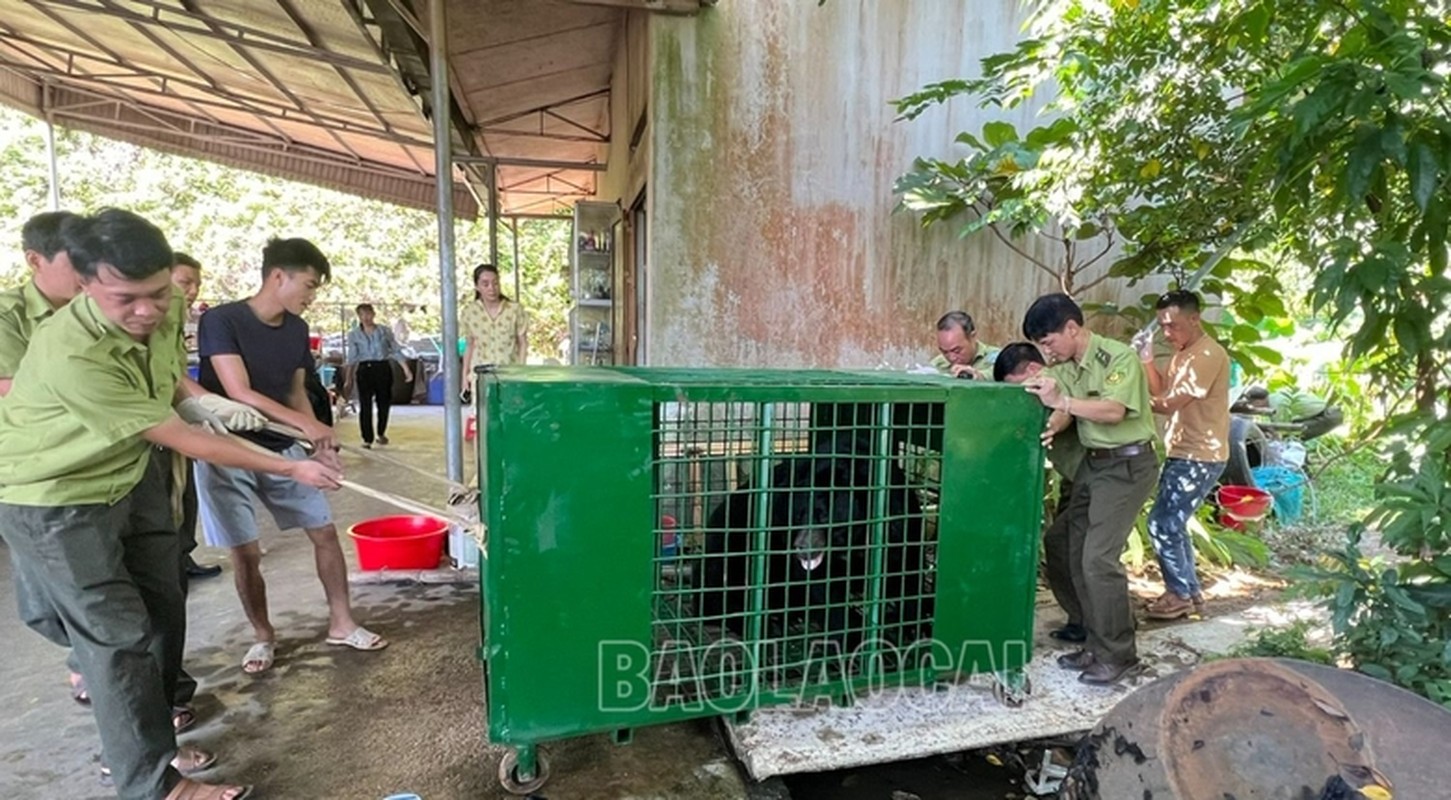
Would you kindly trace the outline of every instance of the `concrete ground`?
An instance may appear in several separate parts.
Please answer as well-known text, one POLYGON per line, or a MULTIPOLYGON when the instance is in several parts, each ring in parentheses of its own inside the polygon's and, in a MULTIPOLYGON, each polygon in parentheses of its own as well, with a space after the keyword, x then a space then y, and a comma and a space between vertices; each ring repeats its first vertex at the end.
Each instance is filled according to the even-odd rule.
MULTIPOLYGON (((268 674, 254 678, 241 673, 240 660, 252 638, 227 571, 223 577, 194 583, 189 603, 190 625, 186 666, 202 683, 196 706, 201 720, 181 741, 217 752, 221 759, 204 779, 257 784, 259 798, 364 800, 410 791, 427 800, 471 800, 506 797, 494 778, 500 751, 485 744, 481 669, 475 655, 479 645, 478 584, 438 585, 404 584, 356 585, 352 594, 358 620, 392 640, 392 646, 378 653, 353 652, 323 644, 327 618, 308 543, 301 532, 279 533, 268 523, 262 533, 271 612, 280 637, 277 666, 268 674)), ((8 553, 0 561, 0 641, 5 642, 0 679, 0 797, 81 800, 115 796, 98 783, 99 746, 90 712, 70 701, 62 651, 26 629, 16 619, 8 553)), ((746 790, 713 724, 703 722, 640 729, 630 745, 617 746, 601 735, 545 745, 553 777, 539 795, 554 800, 624 798, 745 798, 746 790)), ((442 413, 437 407, 395 408, 387 454, 412 464, 442 471, 442 413)), ((349 479, 435 505, 444 504, 445 487, 402 468, 344 452, 349 479)), ((340 530, 356 521, 397 512, 387 505, 345 490, 332 497, 340 530)), ((344 443, 359 442, 355 417, 339 424, 344 443)), ((226 554, 203 547, 196 555, 204 563, 222 562, 226 554)), ((344 542, 351 563, 355 563, 351 542, 344 542)))
MULTIPOLYGON (((280 639, 277 665, 266 676, 250 677, 240 671, 240 659, 252 639, 229 576, 194 583, 189 604, 190 626, 186 665, 202 684, 196 705, 201 720, 181 741, 217 752, 221 760, 203 779, 255 783, 261 800, 375 800, 409 791, 427 800, 475 800, 507 797, 494 776, 502 751, 486 744, 476 581, 430 584, 413 581, 354 583, 353 596, 357 619, 394 642, 379 653, 360 653, 325 645, 325 611, 307 540, 299 531, 281 535, 267 522, 262 535, 272 614, 280 639)), ((898 796, 958 800, 998 798, 1020 790, 1005 771, 950 755, 746 785, 714 721, 639 728, 630 745, 618 746, 602 735, 544 744, 552 778, 537 796, 551 800, 681 799, 840 800, 898 796)), ((69 700, 63 652, 21 626, 15 615, 7 553, 0 560, 0 709, 0 797, 81 800, 115 796, 98 783, 99 746, 90 712, 69 700)), ((422 468, 442 471, 442 412, 434 407, 395 408, 391 445, 378 452, 422 468)), ((445 485, 381 460, 344 451, 349 479, 436 506, 445 503, 445 485)), ((332 497, 339 526, 399 512, 379 501, 345 490, 332 497)), ((346 418, 339 426, 344 443, 358 444, 356 418, 346 418)), ((1058 611, 1045 596, 1039 604, 1040 627, 1055 621, 1058 611)), ((226 553, 203 548, 196 555, 204 563, 224 562, 226 553)), ((355 565, 354 549, 344 535, 344 550, 355 565)))

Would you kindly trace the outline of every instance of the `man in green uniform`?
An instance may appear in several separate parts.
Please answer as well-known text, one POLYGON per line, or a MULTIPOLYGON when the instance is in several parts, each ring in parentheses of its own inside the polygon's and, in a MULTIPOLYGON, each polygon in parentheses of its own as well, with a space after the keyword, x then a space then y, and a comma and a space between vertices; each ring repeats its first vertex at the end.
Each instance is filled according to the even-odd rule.
MULTIPOLYGON (((13 378, 26 351, 35 328, 80 292, 80 285, 63 245, 60 228, 63 222, 74 215, 69 212, 58 211, 39 214, 29 219, 21 229, 25 260, 32 270, 31 279, 19 286, 0 293, 0 398, 9 393, 13 378)), ((27 573, 19 568, 12 554, 13 571, 20 619, 30 628, 62 648, 70 648, 70 642, 62 624, 40 592, 35 589, 27 573)), ((79 673, 73 665, 70 678, 73 696, 80 702, 88 702, 79 673)))
POLYGON ((962 311, 952 311, 942 316, 936 323, 938 354, 931 362, 931 366, 943 373, 956 377, 978 380, 991 379, 993 363, 998 353, 998 348, 980 342, 977 338, 974 321, 970 315, 962 311))
MULTIPOLYGON (((1058 498, 1052 521, 1043 536, 1045 571, 1050 591, 1067 616, 1066 624, 1049 632, 1052 638, 1072 643, 1084 643, 1087 637, 1083 624, 1082 606, 1075 592, 1069 558, 1069 516, 1067 512, 1073 493, 1073 482, 1083 457, 1082 447, 1078 440, 1076 430, 1067 430, 1072 424, 1071 419, 1062 418, 1049 424, 1049 430, 1064 428, 1055 435, 1044 435, 1049 464, 1059 476, 1058 498)), ((999 353, 993 367, 994 381, 1020 385, 1041 374, 1052 375, 1054 369, 1047 366, 1037 346, 1026 341, 1006 345, 999 353)))
POLYGON ((1046 406, 1067 415, 1052 415, 1049 432, 1071 420, 1086 454, 1077 473, 1067 515, 1069 519, 1070 566, 1077 596, 1083 608, 1086 648, 1058 658, 1059 666, 1080 671, 1080 681, 1092 684, 1112 684, 1138 666, 1133 617, 1126 576, 1120 558, 1137 515, 1158 478, 1150 393, 1141 364, 1133 348, 1088 331, 1080 307, 1064 293, 1041 296, 1027 311, 1023 325, 1024 336, 1038 344, 1049 358, 1060 363, 1053 376, 1042 374, 1023 383, 1046 406))
POLYGON ((172 762, 178 751, 169 709, 186 628, 178 544, 168 496, 166 463, 151 456, 158 445, 198 459, 275 472, 323 488, 336 488, 339 471, 319 461, 297 462, 260 454, 223 437, 191 428, 182 418, 221 424, 182 383, 182 328, 184 304, 173 295, 169 273, 174 255, 160 231, 133 213, 111 209, 92 217, 66 220, 61 233, 84 292, 35 331, 0 410, 0 535, 62 621, 89 689, 102 744, 119 796, 128 800, 174 800, 203 796, 216 800, 236 800, 247 795, 247 786, 211 787, 181 777, 172 762))

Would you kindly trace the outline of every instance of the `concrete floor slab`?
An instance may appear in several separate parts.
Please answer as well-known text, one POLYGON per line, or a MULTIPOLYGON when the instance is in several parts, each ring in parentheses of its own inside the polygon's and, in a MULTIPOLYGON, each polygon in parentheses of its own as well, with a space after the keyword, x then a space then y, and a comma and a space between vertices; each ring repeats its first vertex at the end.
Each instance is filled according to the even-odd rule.
MULTIPOLYGON (((479 600, 476 582, 398 582, 354 586, 353 595, 358 620, 393 640, 384 652, 362 653, 324 645, 326 617, 308 542, 300 532, 279 533, 268 522, 262 535, 273 620, 280 636, 276 667, 255 679, 240 672, 240 660, 252 637, 228 576, 194 583, 189 605, 190 630, 186 665, 202 683, 197 705, 201 722, 181 740, 219 753, 220 761, 204 778, 255 783, 261 800, 360 800, 408 791, 430 800, 473 800, 506 797, 493 778, 501 751, 486 744, 481 670, 477 661, 479 600)), ((22 627, 15 614, 8 553, 0 563, 0 642, 4 642, 0 679, 0 797, 79 800, 114 796, 97 782, 99 749, 90 712, 70 701, 65 681, 65 653, 22 627)), ((630 745, 617 746, 601 735, 544 745, 553 777, 540 794, 553 800, 624 798, 744 798, 747 792, 712 722, 640 729, 630 745)), ((395 408, 388 455, 442 472, 442 411, 433 407, 395 408)), ((414 473, 345 452, 348 477, 370 486, 443 506, 446 487, 414 473)), ((356 521, 397 512, 379 501, 340 491, 332 502, 341 529, 356 521)), ((345 442, 358 442, 356 420, 346 418, 339 426, 345 442)), ((224 553, 204 548, 196 554, 203 563, 224 561, 224 553)))
MULTIPOLYGON (((1052 641, 1046 632, 1064 622, 1060 611, 1046 595, 1040 598, 1033 657, 1025 670, 1032 687, 1021 706, 1009 707, 995 696, 991 675, 979 675, 963 682, 933 689, 887 687, 856 699, 850 706, 803 709, 786 707, 756 711, 747 722, 726 724, 732 747, 749 774, 757 780, 779 775, 834 770, 1085 732, 1127 695, 1160 677, 1197 664, 1206 657, 1224 654, 1245 640, 1251 628, 1284 623, 1285 607, 1252 607, 1240 612, 1196 621, 1152 627, 1139 633, 1138 646, 1145 668, 1137 678, 1112 687, 1093 687, 1077 681, 1077 673, 1058 668, 1055 658, 1073 648, 1052 641)), ((1305 603, 1298 610, 1308 619, 1317 611, 1305 603)))

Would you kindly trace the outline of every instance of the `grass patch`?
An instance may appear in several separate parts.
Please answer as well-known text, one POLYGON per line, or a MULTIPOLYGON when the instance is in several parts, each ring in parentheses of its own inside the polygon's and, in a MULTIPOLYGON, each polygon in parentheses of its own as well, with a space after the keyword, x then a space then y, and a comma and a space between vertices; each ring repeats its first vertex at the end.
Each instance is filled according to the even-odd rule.
POLYGON ((1335 662, 1329 649, 1312 646, 1309 641, 1312 626, 1309 621, 1299 620, 1284 628, 1270 628, 1258 630, 1252 638, 1232 649, 1225 657, 1232 658, 1264 657, 1297 659, 1332 666, 1335 662))
POLYGON ((1375 483, 1385 469, 1385 463, 1373 447, 1364 447, 1347 455, 1348 443, 1338 438, 1324 437, 1311 443, 1313 447, 1309 466, 1313 479, 1312 485, 1315 497, 1316 521, 1322 524, 1344 524, 1360 521, 1375 503, 1374 489, 1375 483))

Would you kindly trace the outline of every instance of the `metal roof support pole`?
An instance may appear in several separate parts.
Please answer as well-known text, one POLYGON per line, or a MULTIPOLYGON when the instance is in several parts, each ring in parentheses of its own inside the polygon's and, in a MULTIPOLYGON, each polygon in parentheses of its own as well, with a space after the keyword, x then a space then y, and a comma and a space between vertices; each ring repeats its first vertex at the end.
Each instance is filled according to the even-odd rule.
POLYGON ((47 81, 42 88, 42 111, 46 127, 45 137, 47 158, 49 173, 49 207, 51 211, 60 211, 60 192, 55 134, 51 111, 52 99, 51 87, 47 81))
POLYGON ((444 376, 446 470, 448 479, 460 484, 464 479, 460 360, 457 355, 458 327, 458 295, 455 262, 454 218, 450 120, 451 98, 448 76, 446 1, 435 0, 429 3, 431 95, 439 235, 440 283, 443 343, 440 360, 444 376))
POLYGON ((49 206, 51 211, 60 211, 60 198, 57 156, 54 126, 47 118, 45 133, 46 148, 49 171, 49 206))
POLYGON ((519 248, 519 221, 517 217, 511 217, 511 221, 514 272, 514 296, 517 302, 522 303, 521 280, 521 266, 519 248))
MULTIPOLYGON (((499 201, 498 190, 499 186, 497 165, 491 165, 489 169, 488 203, 489 207, 490 255, 490 262, 496 269, 500 266, 499 255, 499 201)), ((517 295, 514 301, 518 302, 517 295)))

